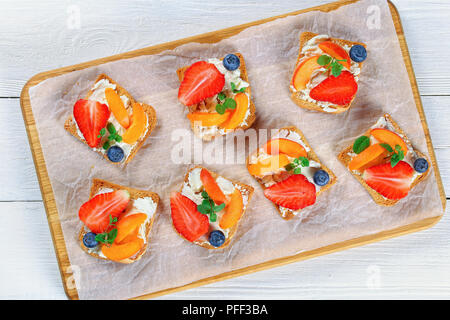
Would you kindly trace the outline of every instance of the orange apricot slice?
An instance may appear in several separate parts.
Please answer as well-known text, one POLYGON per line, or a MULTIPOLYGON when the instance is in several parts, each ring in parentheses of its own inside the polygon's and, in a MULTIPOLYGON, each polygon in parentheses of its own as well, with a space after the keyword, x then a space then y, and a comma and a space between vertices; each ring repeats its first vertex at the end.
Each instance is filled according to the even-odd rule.
POLYGON ((103 245, 101 250, 104 255, 109 259, 113 261, 120 261, 131 257, 138 253, 144 245, 144 241, 138 237, 133 240, 122 244, 113 243, 111 246, 103 245))
POLYGON ((121 243, 129 234, 134 232, 134 230, 138 229, 142 223, 144 223, 147 218, 147 215, 143 213, 138 213, 134 214, 128 215, 122 218, 120 218, 116 225, 117 231, 118 229, 117 235, 115 241, 117 243, 121 243))
POLYGON ((130 124, 130 121, 128 113, 126 109, 122 100, 115 90, 111 88, 106 88, 105 91, 105 96, 109 107, 114 116, 121 126, 125 128, 128 128, 130 124))
POLYGON ((202 169, 200 174, 200 178, 204 187, 205 190, 213 201, 218 204, 227 203, 227 199, 225 195, 220 188, 217 183, 208 170, 204 169, 202 169))
POLYGON ((117 244, 121 244, 129 242, 134 240, 138 237, 139 233, 139 227, 137 227, 131 232, 119 243, 117 244))
POLYGON ((224 129, 231 130, 236 128, 244 121, 247 111, 249 107, 249 100, 247 94, 243 93, 238 93, 234 98, 236 102, 236 107, 232 112, 231 110, 231 115, 228 120, 221 124, 220 127, 224 129))
POLYGON ((296 90, 301 90, 305 89, 307 84, 310 80, 313 72, 317 69, 323 67, 316 62, 320 56, 318 54, 317 56, 313 56, 303 61, 296 69, 293 76, 291 83, 296 90))
POLYGON ((389 152, 383 147, 379 144, 375 144, 370 146, 355 157, 351 161, 348 166, 351 171, 356 170, 360 170, 360 171, 378 164, 382 163, 387 156, 389 152))
POLYGON ((144 134, 147 124, 147 115, 142 105, 138 103, 134 103, 132 106, 133 116, 133 122, 122 136, 123 142, 129 144, 133 144, 144 134))
POLYGON ((227 120, 230 116, 231 112, 227 110, 224 114, 214 113, 201 112, 197 112, 189 113, 186 117, 192 122, 200 122, 200 125, 205 127, 210 126, 218 126, 227 120))
POLYGON ((406 154, 408 150, 408 148, 406 144, 402 138, 397 134, 389 130, 382 128, 376 128, 371 130, 370 134, 376 139, 381 142, 389 144, 395 151, 395 145, 400 145, 402 151, 406 154))
POLYGON ((351 62, 350 57, 346 50, 339 45, 333 42, 329 41, 325 41, 319 44, 319 48, 324 52, 337 60, 346 60, 344 61, 339 61, 343 66, 349 70, 350 70, 351 66, 351 62))
POLYGON ((276 138, 267 142, 263 148, 266 153, 272 155, 280 154, 280 153, 288 155, 288 156, 296 158, 301 157, 307 157, 307 153, 303 146, 296 142, 288 139, 280 138, 276 138))
POLYGON ((225 213, 223 215, 218 225, 223 229, 228 229, 233 227, 238 222, 241 217, 244 208, 242 195, 239 189, 235 188, 234 192, 232 194, 225 213))
POLYGON ((280 154, 278 155, 274 155, 268 158, 261 160, 254 164, 249 164, 248 169, 249 173, 254 176, 261 176, 265 174, 270 172, 274 172, 283 167, 284 167, 290 163, 288 157, 284 154, 280 154))

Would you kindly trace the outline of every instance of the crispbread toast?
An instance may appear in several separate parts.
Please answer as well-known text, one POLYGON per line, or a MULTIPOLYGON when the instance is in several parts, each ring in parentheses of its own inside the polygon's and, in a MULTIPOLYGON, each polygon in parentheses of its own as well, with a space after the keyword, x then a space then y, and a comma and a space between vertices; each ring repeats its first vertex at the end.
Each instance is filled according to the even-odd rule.
MULTIPOLYGON (((337 111, 325 111, 324 108, 313 102, 303 99, 300 91, 295 92, 292 88, 290 88, 291 94, 291 99, 299 106, 306 109, 322 112, 326 113, 335 114, 341 113, 347 111, 350 107, 355 97, 352 100, 352 101, 345 105, 332 105, 328 108, 334 108, 337 111)), ((299 53, 297 58, 296 65, 297 66, 299 62, 303 57, 302 50, 307 41, 318 35, 314 33, 310 32, 303 32, 300 36, 299 44, 300 43, 299 49, 299 53)), ((354 42, 342 39, 334 38, 329 38, 334 42, 340 45, 346 45, 351 46, 359 44, 360 45, 366 46, 364 43, 354 42)), ((359 63, 359 67, 362 68, 363 63, 359 63)))
MULTIPOLYGON (((148 121, 148 129, 145 135, 139 139, 126 160, 122 162, 111 162, 108 158, 106 153, 103 153, 99 150, 94 150, 100 154, 108 161, 112 163, 124 166, 130 162, 136 154, 155 127, 157 122, 156 113, 154 109, 149 105, 142 103, 141 104, 144 110, 147 115, 148 121)), ((84 138, 78 134, 77 126, 72 114, 70 115, 65 122, 64 127, 66 131, 67 131, 83 143, 87 144, 84 138)), ((120 95, 125 95, 129 100, 131 105, 136 102, 132 96, 123 88, 113 80, 104 74, 100 74, 95 81, 94 84, 103 79, 107 80, 111 83, 116 85, 115 91, 120 95)), ((93 92, 92 88, 86 95, 85 99, 89 99, 93 92)))
MULTIPOLYGON (((299 129, 294 126, 282 127, 278 132, 284 130, 293 131, 297 133, 300 137, 302 141, 309 149, 309 151, 307 151, 307 155, 308 159, 315 161, 321 165, 321 169, 327 172, 329 176, 329 180, 328 184, 320 188, 316 193, 316 197, 336 183, 337 179, 333 172, 322 163, 311 147, 303 134, 299 129)), ((287 209, 285 214, 280 210, 280 206, 272 202, 278 211, 281 217, 286 220, 289 220, 295 217, 294 210, 287 209)), ((267 187, 257 179, 256 179, 263 189, 264 191, 267 187)), ((251 155, 247 159, 247 165, 249 164, 251 155)))
MULTIPOLYGON (((361 175, 355 173, 349 170, 352 175, 359 181, 372 197, 377 204, 384 206, 393 206, 401 200, 396 200, 388 199, 384 197, 376 191, 369 186, 364 180, 361 175)), ((342 162, 347 169, 350 162, 352 158, 350 155, 353 151, 353 144, 346 148, 338 155, 338 159, 342 162)), ((396 133, 400 133, 405 141, 407 145, 412 147, 410 140, 396 122, 392 118, 387 112, 384 116, 391 123, 394 128, 396 133)), ((410 191, 420 182, 426 179, 428 175, 430 167, 426 172, 422 174, 417 176, 411 184, 410 191)), ((420 157, 426 158, 424 154, 414 149, 414 152, 420 157)), ((365 136, 370 136, 370 129, 365 132, 365 136)))
MULTIPOLYGON (((90 199, 102 188, 107 188, 115 190, 127 190, 130 194, 130 199, 133 200, 140 198, 146 197, 150 197, 156 204, 158 207, 159 199, 159 195, 153 192, 135 189, 115 184, 108 181, 103 180, 94 178, 92 182, 89 199, 90 199)), ((145 228, 145 243, 143 247, 135 256, 117 262, 128 264, 132 263, 140 259, 145 252, 147 248, 148 244, 148 237, 153 225, 156 215, 156 208, 155 212, 150 220, 146 223, 145 228)), ((80 245, 83 250, 90 255, 96 258, 106 260, 110 260, 101 256, 95 252, 89 250, 83 243, 83 237, 86 232, 84 225, 80 230, 78 240, 79 238, 80 245)))

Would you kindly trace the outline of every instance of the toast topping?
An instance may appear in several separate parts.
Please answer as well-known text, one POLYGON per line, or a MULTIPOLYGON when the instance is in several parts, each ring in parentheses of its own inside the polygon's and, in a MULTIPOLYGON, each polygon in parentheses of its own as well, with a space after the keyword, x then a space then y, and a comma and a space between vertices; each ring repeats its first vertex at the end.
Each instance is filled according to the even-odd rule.
POLYGON ((348 44, 341 45, 326 35, 317 35, 306 42, 301 51, 301 56, 293 75, 290 87, 292 92, 300 92, 301 99, 311 102, 319 106, 326 112, 336 112, 336 106, 344 106, 352 102, 357 90, 360 71, 360 63, 356 62, 351 59, 349 53, 351 48, 348 44), (345 76, 340 77, 344 72, 345 76))
MULTIPOLYGON (((236 226, 248 204, 250 194, 248 190, 223 177, 215 175, 205 168, 198 167, 191 170, 188 175, 187 180, 183 185, 180 195, 184 197, 195 204, 195 213, 190 210, 192 215, 200 215, 206 218, 207 224, 206 232, 193 239, 185 236, 185 230, 176 228, 178 232, 191 242, 199 245, 206 244, 216 247, 220 246, 229 238, 231 229, 236 226), (219 235, 224 237, 224 241, 216 241, 219 235)), ((191 223, 198 223, 191 219, 191 223)), ((194 208, 194 205, 189 206, 194 208)))
POLYGON ((147 243, 146 229, 156 210, 157 205, 151 197, 144 197, 131 199, 127 190, 115 190, 108 188, 100 188, 96 194, 87 202, 81 206, 79 213, 80 220, 84 221, 86 234, 93 234, 97 242, 96 246, 88 247, 88 251, 97 254, 101 257, 116 261, 131 258, 147 243))
POLYGON ((362 177, 369 187, 373 189, 386 199, 395 200, 399 200, 407 195, 411 185, 419 176, 427 173, 428 169, 428 162, 423 158, 418 158, 417 154, 407 138, 402 134, 396 130, 388 115, 384 115, 364 135, 355 140, 353 147, 353 151, 347 154, 350 158, 348 165, 348 169, 353 173, 362 177), (415 164, 418 159, 427 163, 425 171, 420 165, 416 168, 415 164))
POLYGON ((275 136, 249 157, 248 169, 249 173, 257 179, 265 187, 267 192, 266 197, 277 205, 284 218, 289 213, 296 215, 305 207, 315 203, 316 196, 324 186, 330 182, 330 178, 327 172, 323 170, 321 164, 309 158, 310 149, 305 143, 300 135, 295 130, 289 129, 281 129, 275 136), (302 178, 292 178, 300 175, 302 178), (294 182, 285 182, 289 180, 294 182))
POLYGON ((190 112, 187 117, 190 121, 195 134, 204 140, 210 140, 217 136, 226 134, 238 128, 248 126, 247 121, 251 114, 250 106, 249 85, 242 77, 240 68, 241 62, 238 56, 233 54, 226 55, 227 60, 213 59, 208 59, 208 61, 199 61, 190 66, 185 72, 179 90, 179 101, 188 106, 190 112))
POLYGON ((149 125, 149 120, 145 112, 140 104, 132 104, 126 95, 119 95, 115 84, 111 83, 108 79, 101 79, 95 83, 87 100, 80 99, 74 106, 74 117, 78 136, 87 142, 88 145, 95 150, 107 155, 112 162, 125 162, 139 141, 147 132, 149 125), (104 115, 99 113, 87 112, 80 113, 78 106, 83 105, 85 106, 94 105, 94 103, 106 106, 107 114, 106 121, 104 115), (113 146, 122 150, 118 153, 116 149, 110 158, 109 148, 113 146), (95 129, 86 129, 86 123, 95 123, 95 129), (121 153, 124 155, 120 157, 116 156, 121 153), (101 126, 101 129, 96 128, 101 126))

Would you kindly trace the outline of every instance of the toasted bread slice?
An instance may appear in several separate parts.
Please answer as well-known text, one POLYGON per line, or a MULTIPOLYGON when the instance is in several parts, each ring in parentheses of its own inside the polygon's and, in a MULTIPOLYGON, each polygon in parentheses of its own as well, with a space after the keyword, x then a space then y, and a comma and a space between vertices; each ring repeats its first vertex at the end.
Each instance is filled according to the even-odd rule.
MULTIPOLYGON (((244 125, 243 123, 235 129, 225 132, 229 133, 239 129, 245 130, 251 127, 254 122, 256 118, 255 107, 251 98, 251 84, 245 90, 249 97, 249 103, 250 113, 247 118, 244 125)), ((239 69, 240 69, 241 78, 246 82, 250 84, 249 81, 246 67, 245 62, 243 56, 239 53, 233 53, 240 58, 240 65, 239 69)), ((202 136, 197 128, 191 122, 191 127, 195 135, 204 140, 207 141, 214 139, 217 135, 209 137, 210 136, 202 136)), ((191 66, 187 66, 180 68, 176 71, 180 82, 181 83, 184 77, 185 71, 191 66)), ((189 107, 189 111, 194 112, 198 105, 194 105, 189 107)), ((220 59, 223 60, 223 58, 220 59)))
MULTIPOLYGON (((130 194, 130 200, 135 200, 139 198, 150 197, 158 207, 159 201, 159 197, 156 193, 148 191, 135 189, 119 185, 103 180, 94 178, 92 182, 89 199, 95 196, 97 192, 103 188, 106 188, 114 190, 127 190, 130 194)), ((147 248, 148 244, 148 240, 149 234, 152 228, 156 216, 157 206, 155 211, 150 219, 146 222, 145 227, 145 234, 144 245, 142 249, 134 256, 117 262, 127 264, 132 263, 140 259, 145 252, 147 248)), ((83 243, 83 239, 84 235, 88 232, 87 228, 83 226, 80 230, 78 239, 81 247, 85 252, 94 257, 100 259, 105 260, 109 260, 96 252, 86 247, 83 243)))
MULTIPOLYGON (((148 120, 148 124, 147 131, 136 143, 125 160, 121 162, 111 162, 108 158, 106 152, 104 154, 101 150, 102 147, 100 145, 95 151, 102 155, 107 160, 112 163, 122 166, 124 166, 132 160, 147 138, 151 133, 155 127, 157 122, 156 113, 154 109, 149 105, 142 103, 141 104, 144 110, 147 115, 148 120)), ((99 81, 104 79, 117 86, 115 90, 120 96, 126 96, 130 102, 128 108, 129 110, 132 104, 136 102, 132 96, 123 88, 108 76, 104 74, 100 74, 95 81, 94 85, 99 81)), ((83 143, 87 144, 83 136, 79 135, 79 131, 77 129, 77 125, 73 116, 71 114, 65 122, 64 128, 71 134, 83 143)), ((95 90, 92 88, 86 95, 85 99, 88 100, 95 90)))
MULTIPOLYGON (((384 197, 376 191, 369 186, 364 180, 361 175, 358 174, 349 170, 352 175, 359 181, 372 197, 374 201, 378 204, 382 206, 393 206, 398 203, 402 199, 396 200, 388 199, 384 197)), ((396 133, 400 135, 407 145, 409 149, 410 148, 420 157, 427 159, 428 163, 431 163, 424 154, 414 149, 409 139, 404 132, 399 126, 392 118, 387 112, 384 116, 387 121, 392 125, 396 133)), ((353 152, 353 144, 346 148, 338 155, 338 159, 342 162, 347 169, 349 164, 352 159, 351 155, 353 152)), ((425 180, 428 175, 431 166, 429 166, 428 170, 422 174, 416 176, 411 185, 410 191, 421 181, 425 180)), ((369 129, 362 135, 370 136, 371 129, 369 129)))
MULTIPOLYGON (((306 100, 302 97, 302 91, 296 91, 290 86, 291 95, 291 99, 299 106, 306 109, 322 112, 326 113, 335 114, 341 113, 347 111, 350 107, 355 97, 352 100, 352 101, 345 105, 330 105, 327 109, 327 111, 317 103, 306 100), (330 109, 335 109, 335 111, 331 111, 330 109)), ((302 49, 309 40, 318 35, 318 34, 310 32, 303 32, 300 36, 300 41, 299 52, 298 57, 296 63, 296 69, 300 61, 304 56, 302 53, 302 49)), ((334 38, 329 38, 334 42, 342 46, 346 45, 350 47, 357 44, 362 45, 366 47, 365 43, 354 42, 342 39, 334 38)), ((359 68, 362 69, 363 63, 359 63, 359 68)))
MULTIPOLYGON (((337 182, 337 178, 333 172, 320 161, 320 160, 309 144, 302 132, 295 126, 282 127, 278 132, 280 132, 283 130, 291 131, 297 133, 303 143, 307 148, 307 156, 309 160, 312 160, 320 164, 320 168, 328 173, 330 179, 328 184, 320 188, 316 193, 316 198, 322 193, 327 190, 337 182)), ((296 211, 289 209, 285 208, 285 213, 281 210, 280 206, 272 202, 278 211, 281 217, 286 220, 290 220, 296 216, 300 210, 296 211)), ((263 182, 255 176, 254 177, 258 182, 261 186, 264 191, 267 188, 263 182)), ((250 162, 250 158, 257 153, 259 149, 247 158, 247 167, 250 162)))
MULTIPOLYGON (((244 215, 253 194, 254 188, 248 185, 243 184, 239 182, 221 176, 216 173, 201 166, 194 166, 187 172, 183 183, 189 183, 189 174, 195 169, 206 169, 210 172, 214 179, 221 177, 229 181, 236 187, 238 187, 241 193, 247 200, 244 199, 244 206, 243 211, 239 220, 233 227, 229 229, 224 244, 219 247, 215 247, 211 245, 208 241, 197 240, 192 243, 208 249, 223 249, 229 245, 237 230, 240 221, 244 215)), ((185 237, 178 232, 172 223, 173 228, 179 235, 181 237, 185 239, 185 237)), ((178 192, 182 192, 184 186, 182 186, 178 192)), ((218 216, 218 221, 220 221, 220 216, 218 216)))

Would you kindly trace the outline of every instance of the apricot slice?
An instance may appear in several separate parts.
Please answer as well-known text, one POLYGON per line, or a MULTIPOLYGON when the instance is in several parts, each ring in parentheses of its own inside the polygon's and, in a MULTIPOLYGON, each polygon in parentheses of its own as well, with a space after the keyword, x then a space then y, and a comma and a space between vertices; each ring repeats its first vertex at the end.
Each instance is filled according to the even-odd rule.
POLYGON ((220 188, 217 183, 208 170, 204 169, 202 169, 200 174, 200 178, 204 187, 205 190, 213 201, 218 204, 226 203, 227 199, 225 195, 220 188))
POLYGON ((318 54, 317 56, 313 56, 303 61, 297 68, 294 73, 291 84, 293 85, 296 90, 301 90, 305 89, 307 84, 310 80, 313 72, 317 69, 323 67, 316 62, 320 56, 318 54))
POLYGON ((397 134, 389 130, 382 128, 376 128, 371 130, 370 134, 376 139, 381 142, 389 144, 395 151, 395 145, 400 145, 402 151, 406 154, 408 150, 408 148, 406 144, 401 137, 397 134))
POLYGON ((134 230, 138 229, 142 223, 144 223, 147 218, 147 215, 143 213, 135 213, 137 214, 128 215, 122 218, 120 218, 116 225, 116 227, 118 231, 115 241, 117 243, 121 243, 129 234, 134 232, 134 230))
POLYGON ((345 61, 339 61, 343 66, 349 70, 350 70, 351 66, 351 62, 350 57, 346 50, 339 45, 333 42, 329 41, 325 41, 319 44, 319 48, 324 52, 337 60, 347 60, 345 61))
POLYGON ((137 103, 132 104, 133 117, 133 121, 122 137, 123 141, 128 144, 133 144, 144 134, 147 124, 147 116, 144 109, 141 104, 137 103))
POLYGON ((381 164, 388 155, 388 151, 383 147, 379 144, 375 144, 370 146, 355 157, 351 161, 348 166, 351 171, 356 170, 360 170, 360 171, 378 164, 381 164))
POLYGON ((238 222, 242 214, 244 208, 242 195, 239 189, 235 188, 234 192, 232 194, 226 210, 219 223, 219 225, 222 229, 226 229, 231 228, 238 222))
POLYGON ((231 130, 236 128, 244 121, 247 111, 249 107, 249 101, 248 96, 244 93, 238 93, 234 98, 236 102, 236 107, 232 112, 231 110, 231 115, 228 120, 221 124, 220 126, 221 128, 231 130))
POLYGON ((119 243, 117 244, 121 244, 126 243, 132 241, 138 237, 139 231, 139 229, 141 228, 137 227, 131 232, 119 243))
POLYGON ((282 153, 294 158, 303 157, 307 157, 307 153, 303 146, 296 142, 288 139, 280 138, 276 138, 267 142, 265 146, 263 147, 265 152, 270 155, 274 155, 282 153))
POLYGON ((256 176, 261 176, 265 174, 265 173, 274 172, 283 167, 284 167, 290 163, 288 157, 284 154, 280 154, 278 155, 274 155, 268 158, 261 160, 257 163, 248 165, 248 170, 251 175, 256 176))
POLYGON ((226 121, 230 116, 231 112, 227 110, 224 114, 215 113, 199 112, 194 112, 187 115, 187 118, 192 122, 200 122, 201 127, 202 126, 218 126, 226 121))
POLYGON ((109 259, 113 261, 118 261, 129 258, 139 252, 144 245, 144 241, 138 237, 133 240, 122 244, 113 243, 111 246, 103 245, 101 250, 104 255, 109 259))
POLYGON ((115 90, 111 88, 106 88, 105 91, 105 96, 109 107, 114 116, 121 126, 125 128, 128 128, 130 124, 130 121, 128 113, 126 109, 122 100, 115 90))

